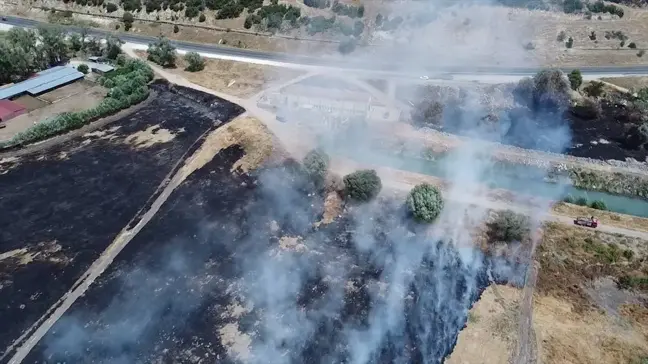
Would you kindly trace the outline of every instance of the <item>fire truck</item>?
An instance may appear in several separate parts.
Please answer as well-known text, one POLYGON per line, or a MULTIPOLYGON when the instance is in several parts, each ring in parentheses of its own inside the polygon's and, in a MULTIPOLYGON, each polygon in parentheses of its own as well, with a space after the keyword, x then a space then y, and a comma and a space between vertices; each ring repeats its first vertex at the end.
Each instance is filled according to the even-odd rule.
POLYGON ((574 220, 574 224, 586 227, 596 228, 598 225, 598 219, 594 218, 594 216, 588 218, 586 217, 579 217, 575 219, 574 220))

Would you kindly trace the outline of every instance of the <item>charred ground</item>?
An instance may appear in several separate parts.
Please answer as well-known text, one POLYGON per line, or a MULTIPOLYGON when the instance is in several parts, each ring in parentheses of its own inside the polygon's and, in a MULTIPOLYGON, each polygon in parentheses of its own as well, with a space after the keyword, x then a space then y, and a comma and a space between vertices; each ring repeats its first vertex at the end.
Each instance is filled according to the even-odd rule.
POLYGON ((432 86, 421 88, 409 93, 408 99, 418 100, 411 115, 411 120, 414 125, 431 128, 450 133, 464 135, 474 130, 491 130, 470 137, 481 137, 524 148, 565 153, 574 156, 605 160, 625 160, 630 157, 643 163, 648 156, 648 130, 646 118, 646 100, 606 87, 599 83, 593 82, 575 91, 571 90, 566 77, 558 70, 546 70, 539 73, 533 78, 524 79, 516 84, 465 88, 432 86))
POLYGON ((89 266, 147 203, 168 174, 172 171, 206 131, 217 126, 219 120, 226 122, 242 112, 240 107, 212 97, 213 107, 203 106, 189 99, 197 99, 190 90, 172 89, 166 84, 153 84, 155 93, 144 107, 91 133, 73 138, 51 148, 22 156, 3 166, 4 172, 0 177, 0 208, 4 213, 0 215, 0 251, 14 253, 0 261, 0 319, 3 323, 0 342, 3 351, 51 307, 74 283, 89 266))
MULTIPOLYGON (((185 362, 214 361, 228 363, 256 357, 263 362, 346 362, 359 355, 358 348, 371 345, 354 345, 354 339, 371 338, 362 334, 376 329, 376 316, 392 300, 389 281, 401 271, 392 271, 395 261, 403 258, 401 248, 420 245, 426 239, 424 229, 413 224, 403 223, 401 203, 387 201, 375 202, 373 215, 360 205, 349 208, 343 217, 327 225, 313 225, 321 218, 324 197, 305 184, 299 165, 290 161, 266 167, 248 175, 229 171, 243 155, 241 148, 234 146, 223 150, 205 166, 192 174, 177 188, 151 222, 132 240, 107 271, 53 328, 31 353, 26 362, 185 362), (371 224, 365 224, 359 216, 371 216, 371 224)), ((409 272, 411 279, 397 299, 396 314, 404 320, 395 323, 387 340, 376 342, 375 352, 368 353, 371 362, 389 363, 399 359, 408 362, 440 362, 451 351, 459 331, 466 321, 466 311, 489 283, 488 272, 496 279, 504 281, 497 271, 491 269, 493 260, 475 251, 475 266, 467 267, 460 263, 459 252, 451 244, 440 243, 431 245, 418 267, 409 272)), ((506 277, 521 277, 523 266, 507 265, 516 274, 508 273, 506 277)))

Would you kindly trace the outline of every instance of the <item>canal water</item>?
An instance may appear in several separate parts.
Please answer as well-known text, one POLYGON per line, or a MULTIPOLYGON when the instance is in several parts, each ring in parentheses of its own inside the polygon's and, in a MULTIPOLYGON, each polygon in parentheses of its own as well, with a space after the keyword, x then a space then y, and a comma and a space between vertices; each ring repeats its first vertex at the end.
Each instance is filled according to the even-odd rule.
MULTIPOLYGON (((569 195, 576 199, 584 196, 590 203, 595 200, 600 200, 605 203, 609 211, 648 218, 648 201, 644 199, 576 188, 569 183, 567 178, 559 182, 546 180, 546 171, 532 166, 516 165, 504 165, 500 163, 481 168, 478 182, 486 184, 491 187, 505 189, 515 192, 555 200, 560 200, 569 195)), ((334 146, 326 148, 328 153, 351 159, 361 163, 378 165, 452 180, 458 177, 448 175, 454 171, 453 164, 462 163, 461 160, 453 159, 451 155, 428 159, 405 153, 396 154, 379 148, 373 148, 369 150, 361 148, 364 152, 359 152, 357 146, 353 146, 348 143, 334 143, 334 146)), ((481 162, 479 166, 485 166, 481 162)))

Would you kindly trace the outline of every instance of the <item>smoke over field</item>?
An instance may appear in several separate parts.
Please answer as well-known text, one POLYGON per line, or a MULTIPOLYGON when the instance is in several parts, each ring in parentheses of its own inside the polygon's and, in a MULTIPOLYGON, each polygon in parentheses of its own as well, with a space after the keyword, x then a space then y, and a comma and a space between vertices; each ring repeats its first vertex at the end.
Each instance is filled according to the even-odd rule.
MULTIPOLYGON (((506 255, 487 254, 479 248, 476 236, 488 217, 488 211, 466 204, 486 198, 477 186, 487 184, 493 165, 488 157, 490 144, 475 141, 451 153, 445 167, 451 188, 445 192, 446 205, 436 222, 428 226, 414 223, 403 207, 403 201, 386 195, 364 205, 349 204, 331 224, 320 224, 325 196, 306 182, 300 166, 292 161, 280 161, 247 175, 229 172, 245 152, 236 146, 221 150, 215 158, 193 174, 174 192, 152 221, 134 238, 105 275, 72 307, 32 353, 29 359, 75 362, 128 363, 138 362, 301 363, 441 363, 452 349, 472 304, 486 287, 493 282, 524 285, 533 244, 522 242, 511 244, 506 255)), ((476 101, 481 95, 468 93, 447 122, 460 126, 464 135, 492 141, 523 140, 538 148, 560 152, 570 143, 569 131, 561 117, 565 79, 550 72, 536 78, 519 103, 526 112, 514 115, 501 129, 480 122, 483 112, 476 101)), ((430 1, 427 9, 442 19, 468 13, 473 20, 462 26, 487 29, 490 38, 499 40, 495 48, 481 38, 466 38, 462 45, 444 43, 445 36, 457 29, 431 26, 433 36, 424 47, 419 36, 404 50, 383 55, 401 61, 402 67, 428 66, 430 62, 483 66, 505 59, 520 66, 526 60, 517 29, 507 28, 506 18, 488 18, 468 4, 437 6, 430 1)), ((321 148, 335 149, 340 141, 354 141, 350 147, 356 155, 372 154, 372 125, 368 121, 346 129, 323 132, 321 148)), ((538 227, 546 208, 536 208, 531 217, 531 228, 538 227)), ((377 57, 360 52, 349 56, 368 63, 377 57)), ((406 12, 409 4, 399 4, 393 11, 406 12)))

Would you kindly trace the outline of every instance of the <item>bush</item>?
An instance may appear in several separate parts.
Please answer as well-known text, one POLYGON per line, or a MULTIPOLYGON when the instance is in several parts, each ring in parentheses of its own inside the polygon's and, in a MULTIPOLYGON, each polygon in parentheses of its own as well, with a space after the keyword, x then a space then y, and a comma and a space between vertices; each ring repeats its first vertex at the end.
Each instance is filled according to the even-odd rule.
POLYGON ((116 4, 112 3, 107 3, 106 5, 106 9, 107 13, 111 13, 118 10, 118 8, 116 4))
POLYGON ((115 61, 118 66, 124 66, 127 60, 126 56, 124 54, 120 54, 116 57, 116 61, 115 61))
POLYGON ((569 194, 563 198, 563 202, 573 204, 575 201, 575 199, 573 195, 569 194))
POLYGON ((636 49, 637 47, 636 43, 634 42, 632 42, 628 44, 628 47, 632 49, 636 49))
POLYGON ((598 97, 602 96, 603 92, 604 85, 602 82, 596 81, 592 81, 587 86, 583 88, 583 90, 588 96, 593 97, 598 97))
POLYGON ((639 58, 643 57, 644 53, 645 55, 645 50, 641 49, 643 50, 641 50, 637 53, 637 57, 641 57, 639 58))
POLYGON ((206 21, 206 17, 202 12, 199 17, 199 22, 204 22, 206 21))
POLYGON ((607 207, 603 200, 594 200, 590 205, 591 208, 599 210, 607 210, 607 207))
POLYGON ((625 259, 628 260, 632 260, 634 256, 634 251, 629 249, 625 249, 622 254, 625 259))
POLYGON ((77 66, 77 70, 82 73, 85 74, 87 74, 89 71, 89 67, 85 64, 82 63, 77 66))
POLYGON ((581 206, 587 206, 588 203, 587 198, 583 197, 580 197, 575 200, 575 204, 581 206))
POLYGON ((177 24, 175 24, 173 29, 173 33, 177 33, 179 32, 179 28, 177 24))
POLYGON ((376 197, 382 188, 381 181, 375 170, 360 170, 345 176, 343 180, 345 187, 345 196, 353 200, 364 202, 364 201, 368 201, 376 197))
POLYGON ((495 219, 487 224, 487 235, 490 242, 521 242, 530 235, 530 222, 528 217, 514 212, 510 210, 506 210, 498 213, 495 219))
POLYGON ((159 37, 157 42, 149 44, 148 51, 148 60, 153 62, 163 67, 167 68, 171 68, 175 67, 176 56, 176 52, 175 48, 170 44, 169 40, 164 37, 159 37))
POLYGON ((566 33, 563 29, 562 32, 561 30, 557 36, 557 41, 560 42, 564 42, 564 41, 566 37, 566 33))
POLYGON ((569 37, 567 42, 566 42, 565 46, 570 49, 571 47, 572 49, 573 45, 574 41, 572 37, 569 37))
POLYGON ((444 206, 444 201, 440 192, 436 187, 428 184, 421 184, 414 187, 410 192, 407 198, 406 203, 409 212, 413 215, 415 219, 422 222, 431 223, 437 218, 444 206))
POLYGON ((577 90, 582 84, 583 79, 580 70, 575 70, 571 71, 568 76, 572 90, 577 90))
POLYGON ((198 53, 194 52, 188 52, 187 54, 186 52, 184 59, 187 64, 187 66, 184 70, 191 72, 195 72, 203 70, 205 66, 205 62, 204 60, 198 53))
POLYGON ((310 151, 305 157, 303 161, 304 168, 309 178, 318 188, 323 186, 327 173, 329 167, 330 159, 328 155, 323 151, 319 149, 315 149, 310 151))
POLYGON ((340 43, 338 47, 338 51, 342 54, 346 55, 354 51, 356 46, 356 42, 354 39, 350 38, 340 42, 340 43))

